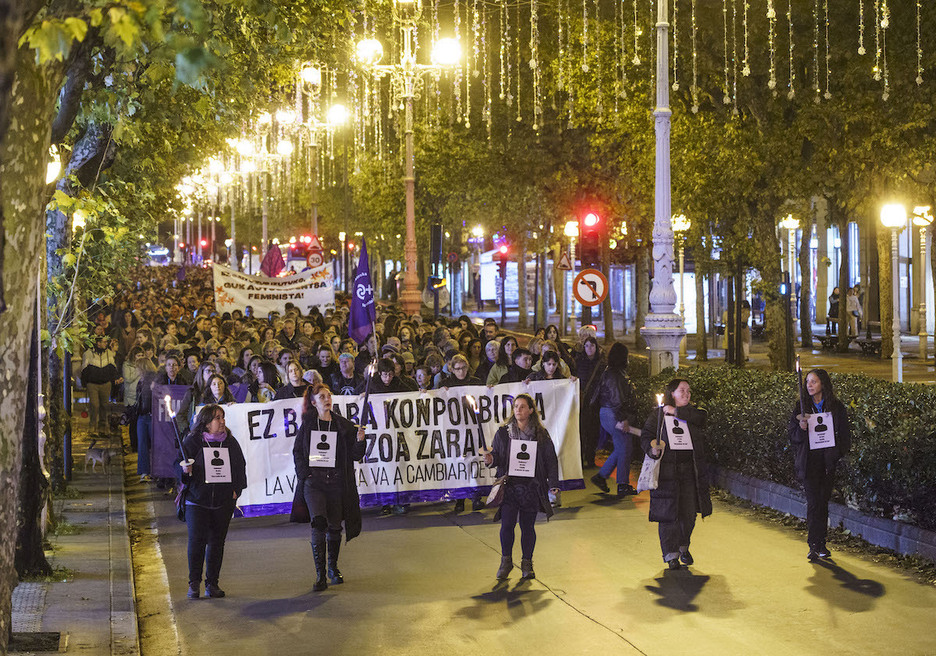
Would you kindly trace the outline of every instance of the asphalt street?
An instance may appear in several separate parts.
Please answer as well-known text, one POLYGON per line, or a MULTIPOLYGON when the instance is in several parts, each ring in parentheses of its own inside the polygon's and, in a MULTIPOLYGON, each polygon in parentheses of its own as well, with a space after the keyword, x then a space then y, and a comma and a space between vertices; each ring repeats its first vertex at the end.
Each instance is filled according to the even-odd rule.
MULTIPOLYGON (((832 562, 810 564, 802 532, 763 521, 750 513, 716 502, 714 515, 697 524, 692 549, 697 564, 687 570, 667 571, 660 555, 656 527, 647 520, 648 493, 622 501, 596 493, 594 488, 564 494, 562 507, 551 521, 537 521, 536 581, 520 582, 517 568, 506 585, 493 579, 499 562, 498 529, 491 510, 454 515, 451 504, 416 504, 407 516, 380 516, 377 509, 365 509, 363 535, 343 547, 340 564, 346 583, 321 593, 310 592, 314 577, 307 525, 289 524, 283 516, 233 520, 220 581, 227 598, 187 600, 186 530, 174 517, 171 501, 156 489, 132 486, 131 514, 150 504, 158 531, 158 552, 136 544, 133 560, 165 568, 171 611, 163 614, 175 630, 147 630, 145 613, 141 611, 142 654, 179 653, 187 655, 323 653, 334 654, 656 654, 935 654, 936 589, 861 556, 834 553, 832 562)), ((159 606, 160 585, 137 581, 137 596, 159 606)))

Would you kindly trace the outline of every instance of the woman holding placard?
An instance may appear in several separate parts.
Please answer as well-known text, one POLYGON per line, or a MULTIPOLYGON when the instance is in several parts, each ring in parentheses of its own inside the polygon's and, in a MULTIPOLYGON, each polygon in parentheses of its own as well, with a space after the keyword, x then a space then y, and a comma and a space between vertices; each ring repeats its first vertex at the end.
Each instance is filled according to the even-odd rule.
POLYGON ((712 513, 712 505, 709 493, 708 467, 705 456, 705 429, 707 413, 690 404, 691 394, 689 382, 682 379, 675 379, 666 384, 660 406, 646 421, 641 436, 643 451, 652 458, 660 460, 658 487, 650 491, 649 521, 658 522, 659 539, 664 560, 671 569, 680 569, 681 565, 691 566, 694 561, 689 549, 697 513, 705 517, 712 513))
POLYGON ((532 396, 520 393, 514 400, 512 417, 495 434, 491 451, 484 454, 485 465, 496 468, 497 478, 507 475, 502 503, 494 518, 501 521, 500 537, 502 552, 501 564, 495 577, 506 580, 513 567, 512 554, 515 537, 515 527, 519 521, 521 529, 521 572, 524 579, 536 578, 531 563, 536 540, 534 525, 537 513, 544 512, 549 518, 553 513, 547 493, 558 493, 558 461, 554 445, 548 432, 540 421, 532 396))
POLYGON ((226 535, 238 498, 247 485, 245 457, 237 441, 226 427, 224 410, 220 405, 211 404, 203 407, 182 444, 181 481, 186 486, 185 507, 185 519, 188 531, 189 599, 199 598, 203 563, 205 567, 205 595, 210 598, 224 597, 226 593, 217 586, 222 562, 226 535))
POLYGON ((824 369, 813 369, 807 375, 801 391, 801 397, 791 416, 788 425, 789 438, 794 451, 795 474, 804 486, 807 503, 808 557, 810 561, 831 557, 826 542, 828 523, 828 509, 838 461, 850 450, 851 440, 849 423, 846 407, 835 395, 829 374, 824 369))
POLYGON ((347 541, 355 537, 361 532, 362 521, 353 462, 363 460, 366 447, 364 428, 358 428, 348 420, 332 412, 332 392, 324 383, 315 383, 308 388, 304 396, 302 422, 295 440, 293 452, 297 481, 292 520, 297 521, 302 514, 301 503, 305 504, 311 524, 311 541, 316 577, 313 592, 327 589, 329 578, 333 585, 344 583, 337 564, 341 543, 342 521, 347 541), (326 545, 327 549, 327 573, 326 568, 326 545))

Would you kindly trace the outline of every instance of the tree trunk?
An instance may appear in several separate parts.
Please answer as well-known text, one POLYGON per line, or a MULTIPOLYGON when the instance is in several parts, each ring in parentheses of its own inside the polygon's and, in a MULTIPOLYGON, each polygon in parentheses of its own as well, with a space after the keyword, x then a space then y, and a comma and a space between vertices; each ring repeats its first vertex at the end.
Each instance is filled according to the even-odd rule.
POLYGON ((881 351, 881 359, 892 358, 894 345, 893 340, 893 305, 891 239, 890 229, 879 230, 877 236, 877 245, 879 268, 878 284, 879 290, 880 317, 882 346, 881 351))
POLYGON ((516 251, 518 278, 518 328, 526 328, 529 323, 528 319, 529 309, 526 270, 527 266, 526 257, 526 243, 525 236, 521 236, 516 245, 516 251))
POLYGON ((767 338, 769 359, 774 370, 781 371, 785 370, 787 365, 787 335, 786 310, 783 297, 779 294, 779 287, 782 280, 782 255, 779 241, 776 234, 776 227, 772 220, 768 221, 760 220, 755 223, 755 242, 770 245, 769 252, 759 259, 760 265, 760 272, 764 285, 765 317, 765 334, 767 338))
POLYGON ((830 214, 834 209, 834 224, 838 227, 841 247, 840 248, 841 258, 839 276, 837 283, 840 289, 839 318, 839 337, 836 350, 843 353, 848 350, 849 342, 848 337, 848 319, 847 302, 848 290, 851 285, 849 274, 849 252, 850 248, 847 217, 833 200, 829 206, 830 214))
POLYGON ((696 297, 696 317, 697 315, 695 341, 696 361, 708 361, 707 348, 707 334, 705 317, 704 286, 704 280, 699 267, 696 263, 694 270, 695 275, 696 297))
MULTIPOLYGON (((41 468, 39 445, 38 384, 40 362, 39 347, 35 324, 31 328, 29 373, 27 387, 23 437, 22 464, 20 472, 20 502, 17 507, 17 539, 14 564, 18 575, 21 579, 28 576, 47 575, 52 571, 43 551, 43 534, 41 522, 42 511, 48 496, 49 484, 41 468)), ((32 316, 35 317, 35 302, 32 316)))
POLYGON ((802 236, 798 260, 802 282, 800 296, 799 312, 800 316, 801 346, 805 348, 812 348, 812 325, 811 308, 813 292, 812 287, 812 279, 810 263, 810 244, 812 236, 812 223, 807 223, 801 232, 802 236))
MULTIPOLYGON (((552 271, 553 279, 553 284, 556 301, 556 313, 559 318, 557 321, 561 321, 563 304, 566 304, 565 291, 565 281, 566 271, 560 270, 556 265, 559 261, 562 251, 562 247, 561 242, 554 245, 552 257, 554 264, 552 271)), ((565 326, 560 326, 560 336, 565 329, 565 326)))
POLYGON ((601 270, 605 277, 609 282, 609 288, 605 299, 602 303, 602 308, 604 323, 605 343, 610 344, 615 341, 614 326, 614 319, 611 299, 610 286, 611 277, 610 246, 606 228, 600 241, 601 270))
POLYGON ((647 342, 639 331, 644 326, 646 317, 649 313, 650 273, 650 245, 645 245, 637 248, 636 285, 637 305, 635 321, 635 351, 642 354, 647 348, 647 342))
MULTIPOLYGON (((61 66, 37 67, 33 52, 19 52, 18 61, 12 59, 9 50, 3 45, 4 56, 0 62, 0 112, 9 112, 9 130, 4 130, 5 139, 0 148, 0 199, 6 230, 4 286, 7 291, 8 312, 0 315, 0 369, 0 433, 0 653, 5 653, 11 625, 11 594, 17 580, 14 563, 21 451, 29 367, 29 347, 36 290, 36 272, 40 262, 44 225, 40 218, 47 200, 45 174, 56 95, 62 79, 61 66), (12 88, 8 84, 13 66, 18 66, 12 88)), ((0 40, 2 44, 17 43, 19 32, 7 17, 0 40)), ((0 13, 17 10, 0 1, 0 13)))

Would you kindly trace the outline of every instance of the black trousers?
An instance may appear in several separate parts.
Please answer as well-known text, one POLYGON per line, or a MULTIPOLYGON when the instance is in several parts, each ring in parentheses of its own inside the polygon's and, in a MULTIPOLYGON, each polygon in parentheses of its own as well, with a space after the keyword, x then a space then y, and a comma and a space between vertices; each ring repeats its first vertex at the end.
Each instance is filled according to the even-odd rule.
POLYGON ((221 508, 209 508, 193 505, 187 505, 185 515, 188 532, 188 547, 189 581, 190 585, 200 585, 203 565, 205 565, 205 583, 217 585, 223 558, 225 539, 234 510, 235 502, 233 498, 221 508))
POLYGON ((676 520, 671 522, 660 522, 658 527, 659 539, 664 560, 668 561, 679 556, 681 549, 687 550, 690 544, 691 536, 694 529, 698 507, 696 484, 691 462, 687 465, 680 465, 677 470, 678 475, 677 486, 677 509, 676 520))
POLYGON ((304 496, 312 521, 312 529, 325 527, 320 526, 316 520, 318 516, 326 519, 328 532, 341 532, 343 519, 342 488, 340 482, 314 483, 310 478, 306 479, 303 491, 304 496))
POLYGON ((806 476, 804 486, 807 505, 807 523, 808 531, 807 542, 810 547, 818 547, 824 545, 827 537, 828 523, 828 508, 835 477, 835 466, 827 472, 822 455, 808 458, 806 476))

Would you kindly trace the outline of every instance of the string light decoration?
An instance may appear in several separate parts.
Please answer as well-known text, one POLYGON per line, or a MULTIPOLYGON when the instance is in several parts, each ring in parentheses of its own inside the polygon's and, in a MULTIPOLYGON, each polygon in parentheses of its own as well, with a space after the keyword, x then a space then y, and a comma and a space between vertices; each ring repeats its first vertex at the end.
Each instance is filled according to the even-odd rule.
POLYGON ((916 32, 917 54, 917 76, 915 81, 918 86, 923 84, 923 78, 924 68, 922 63, 923 57, 923 53, 921 35, 921 0, 916 0, 916 32))
POLYGON ((890 23, 890 14, 888 0, 882 0, 881 11, 882 15, 881 22, 881 39, 882 51, 881 60, 883 69, 884 87, 882 95, 882 100, 886 102, 889 98, 889 91, 890 87, 889 76, 889 70, 887 58, 886 39, 890 23))
POLYGON ((728 0, 723 0, 723 43, 724 65, 724 87, 723 104, 727 105, 731 103, 730 93, 729 72, 728 29, 728 0))
POLYGON ((738 115, 737 95, 738 77, 738 65, 737 46, 738 42, 737 29, 737 0, 731 0, 732 10, 732 16, 731 33, 732 41, 732 102, 733 106, 732 115, 738 115))
POLYGON ((521 111, 522 102, 521 101, 521 72, 522 68, 521 63, 521 42, 520 33, 521 29, 520 22, 520 6, 519 3, 515 5, 515 34, 514 38, 515 50, 515 64, 516 74, 515 78, 516 86, 516 121, 521 123, 523 119, 521 111))
POLYGON ((750 62, 748 13, 750 8, 750 4, 748 0, 743 0, 743 49, 744 53, 743 58, 742 75, 745 77, 749 77, 751 73, 750 62))
POLYGON ((825 72, 826 76, 825 80, 826 84, 825 87, 824 98, 827 100, 831 99, 832 95, 830 90, 831 64, 829 33, 829 13, 828 0, 823 0, 824 4, 825 26, 825 72))
POLYGON ((691 0, 691 31, 692 53, 692 82, 691 90, 692 105, 691 110, 695 115, 699 110, 698 64, 697 37, 696 8, 696 0, 691 0))
POLYGON ((774 0, 767 0, 768 37, 769 51, 769 71, 768 88, 776 94, 777 77, 776 64, 776 10, 774 4, 774 0))
POLYGON ((673 14, 672 21, 673 43, 673 60, 672 73, 673 81, 671 87, 673 91, 679 91, 679 79, 678 75, 679 71, 678 40, 678 0, 673 0, 673 14))
POLYGON ((502 101, 506 99, 507 91, 505 87, 509 85, 509 80, 507 76, 507 69, 505 59, 505 55, 509 36, 507 32, 506 4, 501 3, 500 10, 500 47, 499 51, 500 61, 500 74, 499 97, 502 101))
POLYGON ((532 128, 537 134, 542 123, 543 112, 541 92, 541 73, 539 63, 539 38, 538 11, 537 0, 531 0, 531 23, 530 46, 531 56, 530 63, 530 67, 532 74, 533 96, 533 121, 532 128))
MULTIPOLYGON (((455 113, 457 122, 462 123, 464 114, 470 113, 470 105, 463 105, 463 101, 461 85, 462 71, 462 67, 460 61, 454 68, 453 74, 454 78, 453 86, 454 90, 456 108, 455 113)), ((454 38, 457 43, 461 43, 461 9, 460 0, 455 0, 454 5, 454 38)))
POLYGON ((820 64, 819 60, 820 56, 820 51, 819 34, 820 30, 819 19, 819 0, 814 0, 813 5, 813 35, 814 33, 813 46, 814 63, 813 78, 814 102, 819 104, 821 90, 819 72, 820 64))
POLYGON ((873 69, 873 78, 876 82, 881 80, 881 58, 882 54, 881 35, 881 24, 882 20, 881 13, 880 0, 874 0, 875 28, 875 61, 873 69))
POLYGON ((581 68, 582 72, 586 73, 589 71, 588 58, 588 0, 582 0, 582 61, 581 68))
POLYGON ((787 96, 790 101, 795 97, 795 80, 794 57, 795 44, 794 40, 793 31, 792 4, 793 0, 788 0, 787 13, 789 41, 789 73, 788 92, 787 96))
POLYGON ((866 54, 866 50, 864 44, 865 23, 864 22, 864 0, 859 0, 858 4, 859 18, 858 48, 857 53, 862 56, 866 54))
POLYGON ((639 25, 638 4, 638 0, 633 0, 634 26, 634 56, 632 62, 635 66, 639 66, 641 62, 639 54, 640 51, 639 46, 639 38, 641 31, 639 25))

